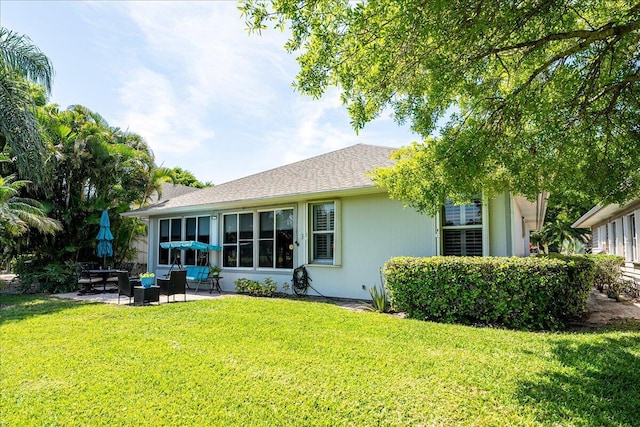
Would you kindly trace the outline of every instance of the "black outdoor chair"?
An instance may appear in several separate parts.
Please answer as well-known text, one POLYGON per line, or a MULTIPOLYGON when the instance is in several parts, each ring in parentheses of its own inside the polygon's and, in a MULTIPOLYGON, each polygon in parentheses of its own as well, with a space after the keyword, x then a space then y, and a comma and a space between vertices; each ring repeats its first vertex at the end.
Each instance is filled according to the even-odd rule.
POLYGON ((169 302, 169 296, 172 295, 174 296, 174 303, 175 301, 175 294, 184 294, 184 300, 186 303, 186 270, 171 270, 169 279, 164 279, 158 278, 157 282, 160 287, 160 295, 167 295, 167 302, 169 302))
POLYGON ((131 304, 131 299, 134 295, 134 286, 139 285, 139 281, 129 277, 129 273, 126 271, 121 271, 117 273, 118 285, 118 305, 119 303, 121 294, 129 298, 129 304, 131 304))
POLYGON ((93 291, 93 286, 99 284, 103 283, 102 277, 95 275, 91 275, 88 270, 92 269, 91 264, 81 263, 77 263, 76 268, 77 283, 81 287, 80 292, 83 293, 89 293, 93 291))

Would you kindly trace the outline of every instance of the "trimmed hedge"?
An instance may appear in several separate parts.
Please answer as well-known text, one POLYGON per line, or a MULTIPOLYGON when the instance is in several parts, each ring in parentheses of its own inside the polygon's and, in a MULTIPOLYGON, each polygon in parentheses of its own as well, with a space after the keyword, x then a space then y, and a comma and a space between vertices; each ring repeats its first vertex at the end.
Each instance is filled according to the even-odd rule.
POLYGON ((594 284, 596 288, 602 292, 606 292, 609 297, 615 298, 619 298, 622 289, 624 285, 622 278, 622 272, 621 267, 624 265, 625 261, 624 257, 616 255, 604 254, 592 254, 587 256, 594 261, 595 266, 594 277, 594 284))
POLYGON ((451 323, 495 325, 515 329, 537 330, 562 328, 567 320, 578 317, 585 312, 587 300, 593 283, 593 260, 583 256, 566 257, 556 256, 552 257, 507 258, 497 257, 435 257, 423 258, 401 257, 393 258, 386 263, 383 270, 392 305, 395 310, 404 311, 411 318, 451 323))

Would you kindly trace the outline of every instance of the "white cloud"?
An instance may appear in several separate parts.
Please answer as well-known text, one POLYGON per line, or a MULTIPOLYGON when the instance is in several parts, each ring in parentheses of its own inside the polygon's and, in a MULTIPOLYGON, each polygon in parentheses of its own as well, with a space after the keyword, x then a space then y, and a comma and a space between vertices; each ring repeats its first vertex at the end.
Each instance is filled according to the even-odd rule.
POLYGON ((281 158, 287 163, 341 148, 361 142, 356 134, 348 125, 348 121, 337 89, 330 89, 321 99, 317 100, 300 96, 296 98, 286 122, 281 123, 278 128, 266 134, 266 140, 268 145, 275 148, 281 154, 281 158))
POLYGON ((183 88, 195 102, 206 105, 212 102, 242 109, 243 113, 263 114, 264 108, 278 98, 277 89, 278 79, 285 78, 288 85, 290 78, 286 77, 286 62, 293 66, 294 60, 287 57, 281 47, 285 39, 272 32, 266 37, 248 36, 244 29, 244 24, 235 3, 225 2, 189 3, 188 7, 180 2, 161 3, 128 2, 130 15, 139 27, 151 52, 164 63, 162 68, 182 79, 183 88))
POLYGON ((283 46, 289 34, 270 29, 259 35, 248 35, 236 1, 122 1, 114 2, 69 2, 9 2, 3 3, 3 23, 17 28, 39 41, 56 68, 53 101, 63 105, 82 104, 100 113, 110 124, 140 134, 155 152, 157 162, 192 170, 200 180, 218 183, 360 142, 373 144, 399 146, 413 139, 406 128, 400 128, 390 121, 386 112, 357 135, 351 127, 345 107, 341 105, 337 89, 332 89, 319 101, 294 93, 291 84, 299 70, 295 59, 284 51, 283 46))
POLYGON ((125 73, 125 81, 120 91, 124 110, 122 121, 131 124, 131 130, 144 136, 157 154, 181 151, 183 155, 192 150, 200 149, 205 143, 210 143, 215 134, 215 130, 234 125, 239 128, 247 128, 243 124, 269 121, 273 112, 287 107, 286 92, 291 97, 295 96, 290 88, 295 62, 282 48, 286 37, 276 32, 267 37, 248 36, 235 3, 221 2, 191 3, 171 2, 126 2, 126 12, 141 34, 138 59, 140 68, 125 73), (293 71, 288 76, 287 67, 293 71))
POLYGON ((121 100, 127 108, 122 117, 121 122, 133 124, 130 130, 141 135, 148 141, 155 152, 179 153, 199 148, 203 141, 214 138, 214 132, 203 124, 199 114, 188 101, 181 100, 171 82, 164 76, 148 69, 139 69, 130 73, 130 77, 120 90, 121 100))
POLYGON ((121 8, 139 35, 135 45, 127 48, 128 53, 133 48, 138 55, 131 56, 120 92, 124 109, 122 120, 149 142, 159 162, 174 164, 184 163, 185 168, 206 168, 205 175, 197 175, 200 179, 221 182, 358 143, 398 146, 410 142, 389 138, 389 132, 379 133, 375 128, 396 127, 385 117, 368 126, 358 136, 351 127, 346 109, 341 103, 339 89, 331 88, 319 101, 297 94, 291 86, 298 69, 295 59, 284 51, 287 33, 267 29, 262 35, 248 35, 235 2, 127 2, 121 8), (212 156, 217 159, 217 166, 213 166, 212 156))

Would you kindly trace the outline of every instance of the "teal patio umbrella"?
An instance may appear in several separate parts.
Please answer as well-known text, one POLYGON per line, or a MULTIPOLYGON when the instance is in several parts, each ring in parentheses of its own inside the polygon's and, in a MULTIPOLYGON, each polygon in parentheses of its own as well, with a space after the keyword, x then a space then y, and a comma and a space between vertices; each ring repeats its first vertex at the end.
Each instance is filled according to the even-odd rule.
POLYGON ((113 236, 110 230, 110 221, 109 216, 107 210, 103 210, 100 221, 100 228, 96 239, 98 243, 97 246, 97 255, 103 258, 103 267, 105 267, 106 261, 106 256, 113 257, 113 249, 112 244, 113 236))

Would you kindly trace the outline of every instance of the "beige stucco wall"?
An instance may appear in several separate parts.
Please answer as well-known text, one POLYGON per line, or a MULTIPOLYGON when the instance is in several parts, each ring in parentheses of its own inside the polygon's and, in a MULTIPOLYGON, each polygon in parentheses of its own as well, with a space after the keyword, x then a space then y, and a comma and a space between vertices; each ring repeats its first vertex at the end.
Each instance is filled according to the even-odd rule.
MULTIPOLYGON (((395 256, 433 256, 439 253, 439 245, 437 219, 404 207, 401 202, 390 200, 386 194, 376 194, 325 199, 337 202, 337 236, 336 249, 338 264, 333 266, 308 265, 309 244, 308 227, 308 203, 320 202, 325 200, 304 200, 277 206, 269 205, 245 209, 253 211, 261 208, 294 207, 297 220, 294 231, 296 240, 294 267, 305 264, 312 279, 311 285, 322 294, 328 296, 370 300, 369 288, 381 285, 380 270, 386 261, 395 256)), ((522 253, 523 246, 521 224, 512 224, 512 217, 520 218, 517 207, 506 193, 489 202, 484 214, 489 216, 484 228, 488 235, 489 256, 510 256, 522 253)), ((280 283, 291 283, 291 271, 268 269, 232 269, 224 268, 221 284, 224 291, 235 290, 234 281, 240 277, 258 280, 270 277, 280 283)), ((169 267, 157 266, 157 248, 158 218, 151 218, 149 230, 151 242, 149 256, 151 266, 155 266, 156 274, 164 274, 169 267)), ((222 214, 226 212, 242 212, 244 208, 220 212, 210 212, 198 211, 184 216, 212 215, 212 244, 222 244, 219 240, 222 214)), ((212 263, 220 263, 220 254, 214 251, 211 258, 212 263)))
POLYGON ((489 202, 488 217, 489 215, 489 256, 512 256, 511 241, 511 225, 509 219, 509 201, 507 193, 503 193, 489 202))
POLYGON ((435 225, 433 218, 418 213, 410 208, 404 208, 400 202, 389 200, 386 194, 372 196, 344 198, 341 204, 341 267, 308 265, 308 270, 313 280, 312 284, 328 295, 340 297, 370 299, 369 288, 380 284, 380 270, 386 261, 395 256, 430 256, 436 254, 435 225))

